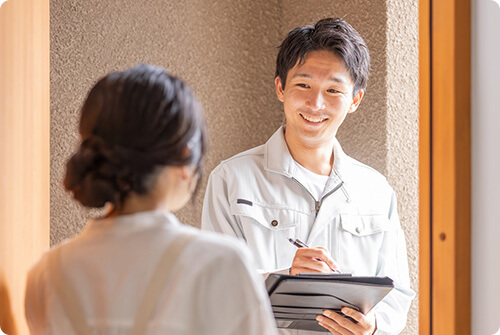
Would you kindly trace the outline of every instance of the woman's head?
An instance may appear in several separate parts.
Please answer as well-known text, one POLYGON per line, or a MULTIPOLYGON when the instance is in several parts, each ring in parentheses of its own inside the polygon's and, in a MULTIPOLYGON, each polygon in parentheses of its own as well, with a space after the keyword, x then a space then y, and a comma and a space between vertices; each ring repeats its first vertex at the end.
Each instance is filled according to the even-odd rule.
POLYGON ((164 69, 150 65, 140 64, 133 68, 122 72, 113 72, 100 79, 91 90, 82 108, 79 130, 82 141, 77 151, 68 162, 64 184, 66 189, 72 193, 77 201, 88 207, 102 207, 108 202, 118 208, 132 193, 142 195, 150 192, 154 186, 159 171, 166 166, 195 166, 197 173, 201 172, 203 158, 207 145, 205 120, 200 106, 188 86, 179 79, 168 74, 164 69))

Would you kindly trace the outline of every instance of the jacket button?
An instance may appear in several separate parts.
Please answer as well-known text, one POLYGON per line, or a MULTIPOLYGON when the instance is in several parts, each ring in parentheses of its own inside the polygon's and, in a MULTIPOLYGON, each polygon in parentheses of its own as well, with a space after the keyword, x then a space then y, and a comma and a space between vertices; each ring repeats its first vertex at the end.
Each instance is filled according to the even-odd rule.
POLYGON ((356 229, 355 229, 358 234, 360 234, 362 230, 361 229, 360 227, 356 227, 356 229))
POLYGON ((275 227, 278 225, 278 221, 276 220, 272 220, 271 223, 272 226, 275 227))

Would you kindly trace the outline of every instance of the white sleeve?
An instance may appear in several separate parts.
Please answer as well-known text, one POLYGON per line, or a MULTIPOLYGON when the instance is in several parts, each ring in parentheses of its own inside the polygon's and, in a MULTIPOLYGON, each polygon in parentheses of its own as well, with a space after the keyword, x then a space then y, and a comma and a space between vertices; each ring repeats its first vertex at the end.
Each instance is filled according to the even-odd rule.
POLYGON ((245 239, 243 232, 231 213, 230 207, 228 187, 227 183, 219 173, 218 168, 211 173, 209 178, 204 199, 201 224, 201 229, 211 231, 222 233, 239 238, 245 239))
POLYGON ((25 296, 25 315, 31 335, 41 334, 45 334, 46 324, 45 308, 44 303, 46 301, 44 297, 45 281, 42 274, 43 269, 39 262, 35 267, 30 270, 27 277, 27 282, 25 296))
POLYGON ((392 194, 389 216, 393 229, 385 233, 383 245, 380 251, 378 276, 387 276, 394 280, 395 287, 374 309, 376 317, 377 327, 376 335, 397 334, 403 330, 406 324, 408 311, 412 301, 415 296, 415 292, 410 289, 410 284, 406 244, 403 230, 401 228, 397 210, 395 194, 392 194))
POLYGON ((203 333, 208 334, 227 335, 231 334, 252 335, 277 335, 277 330, 268 297, 261 278, 256 271, 249 251, 243 244, 237 243, 238 248, 231 248, 224 251, 224 257, 214 258, 214 264, 207 266, 203 272, 203 282, 200 292, 206 292, 208 296, 205 306, 210 306, 210 310, 203 312, 204 316, 212 323, 210 331, 205 329, 203 333))

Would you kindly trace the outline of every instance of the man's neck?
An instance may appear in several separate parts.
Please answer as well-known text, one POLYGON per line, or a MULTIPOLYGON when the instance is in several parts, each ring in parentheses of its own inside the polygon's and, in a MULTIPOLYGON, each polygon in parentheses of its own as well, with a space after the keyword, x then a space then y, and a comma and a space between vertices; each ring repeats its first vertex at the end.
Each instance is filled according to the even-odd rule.
POLYGON ((294 160, 305 168, 314 173, 327 176, 330 174, 333 164, 333 140, 329 143, 321 143, 309 144, 301 142, 296 137, 289 135, 285 132, 285 140, 289 150, 294 160))

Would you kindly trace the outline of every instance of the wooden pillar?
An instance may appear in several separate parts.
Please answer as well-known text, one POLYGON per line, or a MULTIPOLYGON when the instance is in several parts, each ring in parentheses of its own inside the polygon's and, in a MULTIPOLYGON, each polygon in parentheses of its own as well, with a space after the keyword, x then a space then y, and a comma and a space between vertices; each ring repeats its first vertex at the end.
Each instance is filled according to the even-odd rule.
POLYGON ((470 108, 470 2, 459 0, 423 0, 420 4, 420 76, 421 110, 420 131, 421 209, 420 296, 421 334, 471 334, 471 299, 470 295, 471 245, 470 233, 471 227, 470 108))
POLYGON ((24 295, 26 275, 27 271, 49 245, 49 114, 49 0, 9 0, 0 7, 0 328, 9 335, 28 334, 24 316, 24 295))

